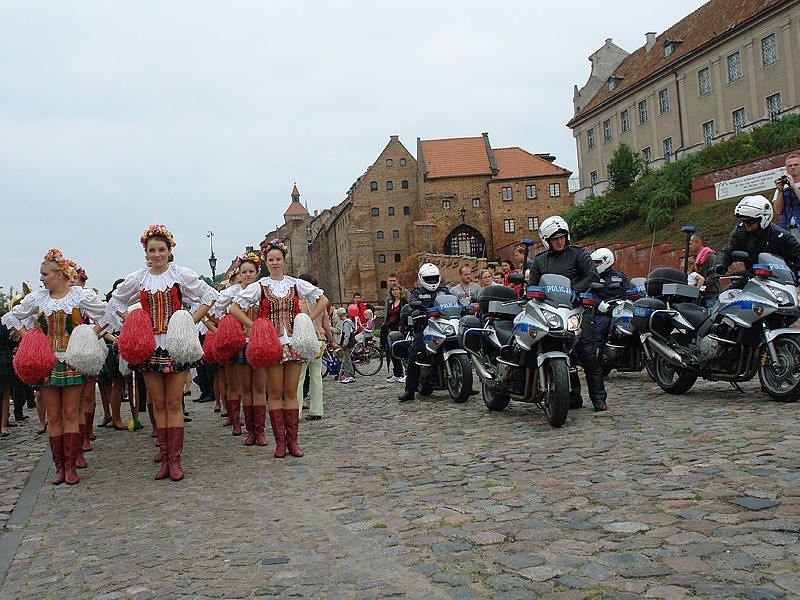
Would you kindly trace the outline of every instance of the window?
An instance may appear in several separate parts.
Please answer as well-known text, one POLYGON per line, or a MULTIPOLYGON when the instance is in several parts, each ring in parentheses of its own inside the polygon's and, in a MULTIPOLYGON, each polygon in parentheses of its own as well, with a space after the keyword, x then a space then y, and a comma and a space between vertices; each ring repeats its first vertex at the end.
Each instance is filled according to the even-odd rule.
POLYGON ((590 128, 587 132, 587 146, 589 150, 594 149, 595 147, 595 143, 594 132, 593 128, 590 128))
POLYGON ((608 91, 610 92, 614 90, 616 88, 618 84, 618 80, 614 78, 609 78, 608 83, 608 91))
POLYGON ((698 71, 698 81, 699 93, 701 96, 707 94, 711 92, 711 87, 710 68, 706 67, 698 71))
POLYGON ((745 109, 746 108, 742 107, 732 112, 733 122, 733 129, 735 134, 741 133, 744 127, 747 123, 745 109))
POLYGON ((383 239, 384 237, 384 232, 380 230, 376 233, 377 240, 378 239, 383 239))
POLYGON ((706 146, 712 145, 715 134, 714 120, 711 120, 702 124, 703 134, 703 139, 706 146))
POLYGON ((407 189, 409 188, 409 184, 408 180, 402 180, 401 184, 401 188, 403 189, 407 189))
POLYGON ((400 236, 399 230, 393 230, 392 233, 392 237, 395 238, 399 238, 400 236))
POLYGON ((371 208, 371 216, 376 217, 380 216, 379 215, 379 208, 375 207, 371 208))
POLYGON ((383 289, 387 289, 388 285, 387 286, 387 281, 383 280, 380 283, 380 288, 383 289))
POLYGON ((647 101, 643 100, 638 103, 639 119, 639 123, 640 125, 648 122, 648 114, 647 101))
POLYGON ((664 89, 659 92, 659 110, 660 114, 664 114, 668 113, 670 109, 669 102, 669 98, 668 89, 664 89))
POLYGON ((406 164, 406 160, 405 158, 401 158, 399 161, 400 166, 405 166, 406 164))
POLYGON ((451 208, 451 204, 449 200, 443 200, 442 204, 442 208, 445 210, 449 210, 451 208))
POLYGON ((504 201, 508 201, 512 200, 512 188, 510 187, 503 187, 502 190, 502 198, 504 201))
POLYGON ((393 182, 391 181, 387 181, 386 184, 386 190, 390 190, 389 191, 393 190, 393 182))
POLYGON ((737 51, 727 57, 728 79, 729 83, 732 83, 741 79, 742 77, 741 61, 739 52, 737 51))
POLYGON ((590 182, 591 186, 596 184, 598 179, 598 175, 597 171, 591 171, 590 174, 590 182))
POLYGON ((401 262, 401 254, 397 253, 395 254, 394 255, 394 262, 397 263, 401 262))
POLYGON ((513 233, 515 232, 515 228, 514 219, 505 219, 504 222, 504 232, 507 233, 513 233))
POLYGON ((766 98, 767 106, 767 110, 770 120, 775 120, 781 111, 782 110, 781 93, 776 93, 766 98))
POLYGON ((474 208, 479 208, 481 204, 480 202, 480 198, 476 198, 478 197, 474 198, 473 197, 472 204, 474 208))
POLYGON ((549 193, 550 197, 559 197, 560 195, 560 184, 558 183, 550 183, 549 186, 549 193))
POLYGON ((651 160, 651 151, 650 147, 646 147, 642 149, 642 156, 645 163, 645 165, 649 164, 651 160))
POLYGON ((371 183, 370 181, 370 191, 377 191, 378 189, 378 184, 376 181, 372 181, 371 183))
POLYGON ((528 217, 528 227, 529 231, 534 231, 538 230, 539 226, 539 222, 538 217, 528 217))
POLYGON ((379 254, 378 257, 378 262, 381 263, 385 263, 386 261, 386 256, 383 254, 379 254))
POLYGON ((392 167, 393 165, 393 160, 391 159, 386 159, 386 166, 388 167, 392 167))
POLYGON ((778 55, 777 51, 776 38, 775 34, 771 34, 761 40, 762 52, 762 65, 765 67, 772 65, 778 61, 778 55))
POLYGON ((612 137, 612 133, 610 119, 604 121, 602 125, 603 129, 603 138, 605 142, 611 141, 612 137))
POLYGON ((395 211, 394 207, 390 206, 389 208, 388 206, 387 212, 388 216, 393 216, 395 215, 395 211))
POLYGON ((672 146, 672 138, 671 137, 664 139, 662 144, 663 146, 663 151, 666 164, 671 162, 672 146))
POLYGON ((628 110, 626 109, 620 113, 620 120, 622 134, 630 131, 630 123, 628 110))
POLYGON ((403 209, 403 215, 407 216, 410 215, 410 206, 404 206, 403 209))
POLYGON ((526 185, 525 192, 526 190, 526 198, 529 199, 534 199, 538 196, 537 195, 536 185, 526 185))

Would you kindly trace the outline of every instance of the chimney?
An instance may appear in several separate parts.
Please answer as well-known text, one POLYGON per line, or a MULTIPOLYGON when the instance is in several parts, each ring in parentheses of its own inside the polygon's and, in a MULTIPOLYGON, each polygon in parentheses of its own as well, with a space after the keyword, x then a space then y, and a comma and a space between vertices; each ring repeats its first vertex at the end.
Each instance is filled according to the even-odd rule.
POLYGON ((649 52, 651 48, 655 45, 656 41, 656 32, 647 32, 645 35, 646 39, 645 52, 649 52))

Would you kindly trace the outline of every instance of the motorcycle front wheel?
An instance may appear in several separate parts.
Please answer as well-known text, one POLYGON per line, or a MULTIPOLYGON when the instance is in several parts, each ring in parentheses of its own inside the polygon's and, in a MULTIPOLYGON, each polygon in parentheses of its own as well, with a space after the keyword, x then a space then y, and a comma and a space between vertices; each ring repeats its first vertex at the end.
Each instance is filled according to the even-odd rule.
POLYGON ((648 372, 661 389, 668 393, 677 395, 685 393, 693 386, 699 376, 695 373, 673 365, 661 356, 655 353, 652 363, 652 369, 648 369, 648 372))
POLYGON ((759 361, 758 374, 760 382, 765 392, 774 400, 788 403, 797 401, 800 397, 800 345, 792 336, 783 336, 775 339, 773 343, 778 357, 778 365, 773 365, 766 347, 762 351, 762 355, 759 361))
POLYGON ((501 393, 489 385, 485 382, 482 382, 482 396, 485 406, 491 411, 501 411, 506 408, 510 401, 510 395, 501 393))
POLYGON ((463 403, 468 399, 472 389, 473 377, 471 364, 467 356, 463 354, 455 354, 450 357, 448 361, 451 375, 448 377, 447 384, 448 391, 455 403, 463 403))
POLYGON ((570 386, 569 367, 565 358, 555 358, 547 361, 544 366, 544 374, 542 402, 548 421, 552 427, 561 427, 565 422, 568 414, 570 386))

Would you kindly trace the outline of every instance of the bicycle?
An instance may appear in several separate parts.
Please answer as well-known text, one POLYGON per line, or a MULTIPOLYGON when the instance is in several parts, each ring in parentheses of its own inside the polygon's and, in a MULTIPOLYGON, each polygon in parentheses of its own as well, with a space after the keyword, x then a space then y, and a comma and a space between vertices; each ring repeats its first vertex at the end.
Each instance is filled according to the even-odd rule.
MULTIPOLYGON (((376 374, 381 368, 383 364, 383 354, 378 346, 375 345, 374 340, 368 340, 364 342, 357 343, 352 352, 351 361, 355 372, 363 376, 370 376, 376 374)), ((342 363, 336 355, 329 344, 326 344, 321 359, 322 363, 321 368, 323 379, 329 374, 336 376, 340 375, 342 363)))

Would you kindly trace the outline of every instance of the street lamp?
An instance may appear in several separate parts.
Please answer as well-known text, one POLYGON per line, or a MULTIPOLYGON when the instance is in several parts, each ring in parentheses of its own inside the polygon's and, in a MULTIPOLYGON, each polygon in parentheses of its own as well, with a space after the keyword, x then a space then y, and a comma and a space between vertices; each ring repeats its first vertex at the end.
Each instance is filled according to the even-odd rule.
POLYGON ((289 235, 286 235, 283 239, 284 242, 288 242, 289 250, 289 260, 290 258, 289 266, 291 274, 294 275, 293 262, 293 252, 291 239, 289 235))
POLYGON ((215 287, 216 285, 216 269, 217 259, 215 256, 213 248, 213 237, 214 235, 212 231, 208 231, 207 236, 209 239, 210 237, 211 254, 208 260, 209 264, 212 274, 212 282, 215 287))

